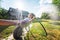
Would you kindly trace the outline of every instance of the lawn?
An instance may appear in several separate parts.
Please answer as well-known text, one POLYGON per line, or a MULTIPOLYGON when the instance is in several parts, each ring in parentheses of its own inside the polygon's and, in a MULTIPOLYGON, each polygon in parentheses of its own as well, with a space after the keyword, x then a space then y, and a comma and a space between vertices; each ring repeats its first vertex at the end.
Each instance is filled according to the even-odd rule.
MULTIPOLYGON (((60 21, 56 21, 48 20, 43 20, 41 23, 43 24, 47 32, 47 37, 46 34, 39 22, 34 23, 32 24, 33 26, 30 30, 30 34, 29 37, 30 35, 29 39, 32 40, 60 40, 60 25, 56 24, 51 24, 54 22, 56 22, 60 24, 60 21), (32 34, 31 35, 31 33, 32 33, 32 34)), ((28 38, 28 35, 27 36, 28 38)), ((28 39, 27 38, 27 40, 28 40, 28 39)))
POLYGON ((12 33, 15 28, 15 26, 0 26, 0 39, 6 38, 7 37, 12 33))
MULTIPOLYGON (((42 20, 42 22, 41 22, 44 26, 47 32, 47 37, 46 34, 39 22, 32 23, 32 28, 31 28, 29 33, 27 33, 26 40, 30 40, 28 39, 33 40, 60 40, 60 25, 57 24, 60 24, 60 21, 47 20, 42 20), (56 24, 52 23, 54 22, 58 23, 56 24)), ((13 31, 15 27, 13 26, 8 26, 10 27, 6 26, 8 27, 0 27, 0 38, 5 38, 9 36, 13 31)))

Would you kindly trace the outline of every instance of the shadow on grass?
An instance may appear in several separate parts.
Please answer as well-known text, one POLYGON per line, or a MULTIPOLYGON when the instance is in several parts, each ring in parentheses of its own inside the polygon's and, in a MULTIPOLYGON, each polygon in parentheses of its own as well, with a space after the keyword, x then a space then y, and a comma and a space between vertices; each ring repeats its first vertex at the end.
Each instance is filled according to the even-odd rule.
POLYGON ((0 33, 4 30, 10 26, 0 26, 0 33))
POLYGON ((0 26, 0 39, 2 39, 6 38, 12 33, 15 28, 15 26, 0 26))

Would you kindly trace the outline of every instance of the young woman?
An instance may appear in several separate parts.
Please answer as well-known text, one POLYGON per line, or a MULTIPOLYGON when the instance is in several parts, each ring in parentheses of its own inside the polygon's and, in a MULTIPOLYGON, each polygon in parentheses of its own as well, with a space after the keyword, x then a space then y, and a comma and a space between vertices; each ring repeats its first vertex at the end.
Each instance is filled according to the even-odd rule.
POLYGON ((13 25, 19 24, 23 25, 27 23, 32 22, 32 21, 35 17, 36 16, 32 13, 28 14, 28 17, 23 20, 12 20, 0 19, 0 25, 6 25, 4 26, 13 25))
MULTIPOLYGON (((6 25, 7 26, 7 25, 16 25, 19 26, 14 30, 14 32, 13 32, 13 36, 16 40, 22 40, 22 37, 21 36, 26 36, 26 33, 28 33, 25 31, 26 29, 25 28, 27 28, 27 31, 29 31, 28 27, 26 27, 29 23, 31 23, 35 17, 35 15, 32 13, 29 14, 28 17, 23 20, 5 20, 5 19, 0 19, 0 22, 5 22, 5 23, 2 23, 0 25, 6 25), (24 30, 25 29, 25 30, 24 30)), ((23 40, 25 39, 23 38, 23 40)))

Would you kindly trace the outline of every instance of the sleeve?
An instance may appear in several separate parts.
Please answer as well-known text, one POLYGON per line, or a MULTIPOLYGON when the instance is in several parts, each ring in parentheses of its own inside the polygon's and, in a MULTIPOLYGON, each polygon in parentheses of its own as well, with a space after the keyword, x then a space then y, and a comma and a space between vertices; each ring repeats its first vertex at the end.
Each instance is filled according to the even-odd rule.
POLYGON ((29 23, 30 18, 29 20, 29 18, 26 18, 19 23, 24 24, 29 23))

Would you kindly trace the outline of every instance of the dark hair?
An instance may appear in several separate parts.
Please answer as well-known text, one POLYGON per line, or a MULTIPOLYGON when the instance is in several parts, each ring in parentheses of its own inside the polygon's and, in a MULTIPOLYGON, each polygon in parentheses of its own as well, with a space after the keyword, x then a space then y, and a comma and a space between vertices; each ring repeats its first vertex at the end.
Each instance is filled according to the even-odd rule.
POLYGON ((36 16, 32 13, 29 13, 33 16, 36 16))

